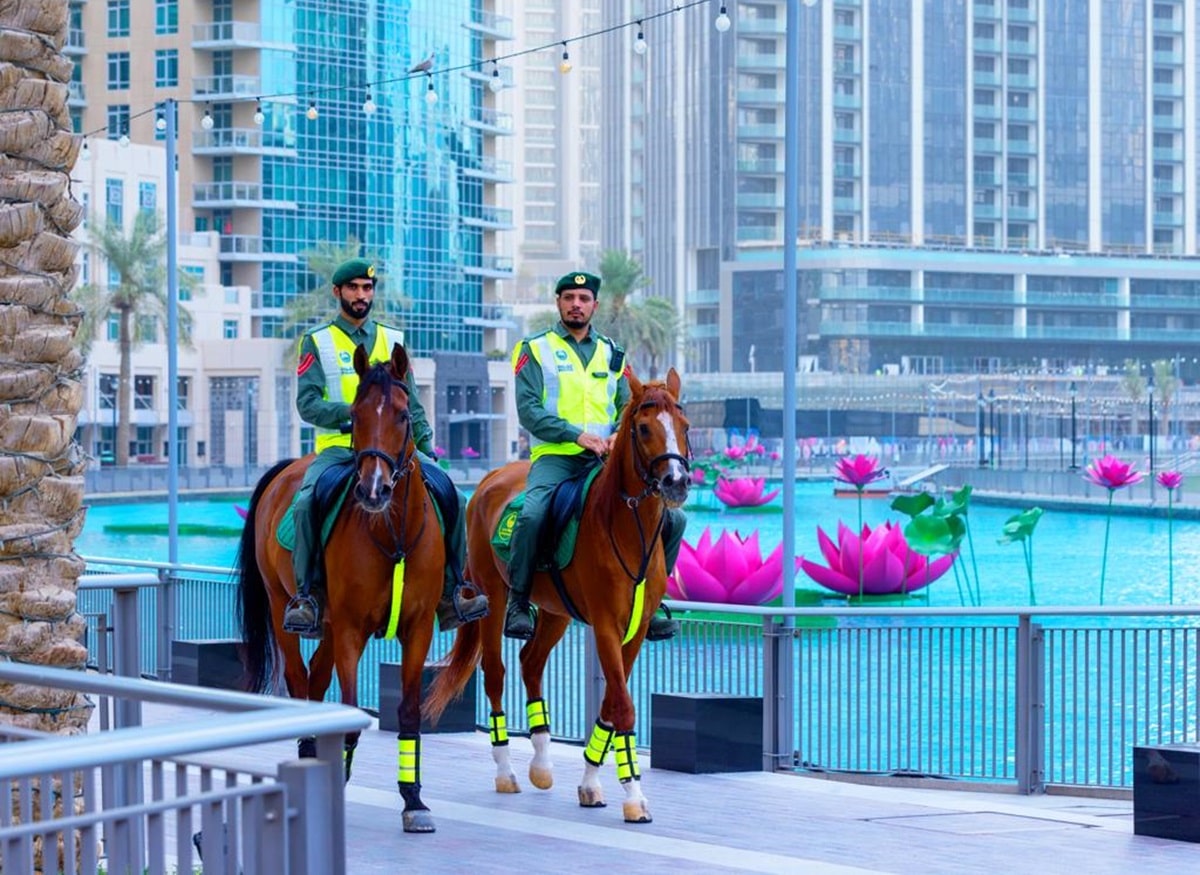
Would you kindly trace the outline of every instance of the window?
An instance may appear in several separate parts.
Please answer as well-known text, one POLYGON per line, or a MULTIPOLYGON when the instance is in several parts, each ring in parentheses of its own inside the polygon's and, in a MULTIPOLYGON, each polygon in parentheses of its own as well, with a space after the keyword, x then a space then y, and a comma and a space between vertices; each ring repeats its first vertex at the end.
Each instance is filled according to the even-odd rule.
POLYGON ((151 315, 144 315, 138 317, 136 329, 137 340, 141 343, 153 343, 157 342, 157 332, 158 322, 157 318, 151 315))
POLYGON ((130 0, 108 0, 107 9, 107 36, 113 37, 130 36, 130 0))
POLYGON ((98 395, 97 399, 99 408, 105 410, 114 410, 116 406, 116 400, 118 381, 118 374, 105 374, 103 373, 99 375, 98 395))
MULTIPOLYGON (((120 286, 121 280, 121 274, 119 269, 111 263, 107 263, 107 285, 109 289, 115 289, 120 286)), ((110 313, 110 320, 114 318, 110 313)), ((115 336, 109 339, 116 339, 115 336)))
MULTIPOLYGON (((120 322, 119 314, 114 311, 109 313, 105 325, 105 333, 106 339, 110 342, 116 342, 119 340, 120 322)), ((112 271, 110 267, 110 276, 112 271)))
POLYGON ((129 52, 112 52, 107 54, 107 86, 109 90, 125 90, 129 88, 130 72, 130 57, 129 52))
POLYGON ((81 254, 80 283, 84 285, 91 283, 91 275, 90 252, 84 250, 81 254))
POLYGON ((154 410, 154 391, 155 381, 153 376, 134 376, 134 410, 154 410))
POLYGON ((157 187, 155 182, 141 181, 139 184, 138 190, 139 194, 139 210, 153 214, 157 208, 157 187))
POLYGON ((227 319, 223 321, 223 339, 238 339, 238 320, 234 319, 227 319))
POLYGON ((155 50, 155 87, 161 88, 177 86, 179 81, 178 72, 178 49, 173 49, 155 50))
POLYGON ((177 387, 176 406, 178 410, 185 410, 189 409, 190 384, 190 378, 182 376, 177 378, 177 387))
POLYGON ((141 457, 153 456, 154 436, 154 427, 138 426, 135 430, 135 439, 130 442, 130 456, 141 457))
POLYGON ((107 178, 105 184, 106 217, 109 222, 118 226, 123 225, 123 180, 115 178, 107 178))
POLYGON ((129 104, 116 104, 107 106, 107 119, 106 134, 108 139, 116 140, 129 131, 129 104))
POLYGON ((167 34, 174 34, 178 32, 178 5, 177 0, 155 0, 155 14, 156 20, 155 33, 160 35, 167 34))

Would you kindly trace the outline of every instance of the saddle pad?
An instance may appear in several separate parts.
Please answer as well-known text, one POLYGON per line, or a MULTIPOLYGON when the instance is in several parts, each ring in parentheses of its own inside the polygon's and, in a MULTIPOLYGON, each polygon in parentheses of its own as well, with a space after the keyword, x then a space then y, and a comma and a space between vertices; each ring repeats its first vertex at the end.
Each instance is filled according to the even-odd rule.
MULTIPOLYGON (((568 566, 573 556, 577 539, 580 514, 587 495, 602 466, 597 465, 587 472, 577 492, 577 496, 570 507, 563 506, 560 502, 552 501, 546 517, 542 520, 542 530, 534 543, 543 543, 547 528, 551 527, 558 537, 554 554, 554 564, 560 569, 568 566)), ((491 541, 498 558, 507 563, 510 558, 510 551, 513 528, 524 503, 526 492, 520 491, 508 504, 501 515, 491 541)), ((543 556, 539 554, 536 568, 545 569, 548 565, 543 556)))

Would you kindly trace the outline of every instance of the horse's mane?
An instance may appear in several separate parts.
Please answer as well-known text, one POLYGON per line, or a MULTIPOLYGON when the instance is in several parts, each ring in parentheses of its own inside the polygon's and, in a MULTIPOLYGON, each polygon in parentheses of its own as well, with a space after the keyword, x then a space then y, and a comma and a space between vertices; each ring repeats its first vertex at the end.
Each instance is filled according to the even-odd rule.
POLYGON ((605 468, 597 477, 593 485, 593 500, 600 511, 602 520, 606 523, 610 520, 611 511, 621 500, 622 476, 626 457, 634 451, 632 436, 633 413, 639 408, 649 404, 664 408, 677 404, 663 380, 643 382, 643 390, 640 396, 631 395, 622 412, 618 425, 613 449, 605 463, 605 468))
POLYGON ((394 373, 390 360, 385 360, 372 365, 362 376, 358 385, 355 397, 355 403, 363 397, 370 387, 377 385, 386 390, 390 385, 398 385, 405 392, 406 398, 409 394, 409 388, 403 376, 398 376, 394 373))

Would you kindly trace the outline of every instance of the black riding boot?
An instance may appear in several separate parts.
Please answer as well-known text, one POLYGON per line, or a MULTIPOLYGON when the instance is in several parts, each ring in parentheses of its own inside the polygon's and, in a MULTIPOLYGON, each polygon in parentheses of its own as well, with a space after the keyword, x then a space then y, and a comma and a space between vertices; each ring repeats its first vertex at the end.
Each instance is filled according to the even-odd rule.
POLYGON ((510 595, 503 632, 504 636, 520 640, 531 640, 534 634, 535 622, 535 613, 526 593, 518 593, 514 590, 510 595))
POLYGON ((283 618, 284 631, 297 634, 304 638, 317 639, 322 638, 322 602, 323 582, 318 579, 320 575, 314 570, 307 575, 305 581, 298 582, 297 591, 287 605, 283 618))
POLYGON ((455 569, 452 573, 448 565, 443 594, 437 608, 439 631, 449 631, 457 628, 462 624, 472 622, 486 617, 489 612, 489 604, 487 596, 481 593, 469 598, 463 594, 464 583, 455 569))
POLYGON ((680 631, 680 625, 678 621, 672 618, 670 611, 665 605, 660 608, 666 616, 661 616, 656 613, 650 620, 647 631, 646 640, 652 641, 670 640, 680 631))

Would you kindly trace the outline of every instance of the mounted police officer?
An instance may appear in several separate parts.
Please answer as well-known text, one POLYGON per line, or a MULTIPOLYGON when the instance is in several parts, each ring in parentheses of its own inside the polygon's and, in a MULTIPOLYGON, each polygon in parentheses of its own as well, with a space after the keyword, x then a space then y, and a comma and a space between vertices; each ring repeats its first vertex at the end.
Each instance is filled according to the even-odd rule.
MULTIPOLYGON (((513 352, 517 409, 521 426, 530 433, 531 461, 523 505, 512 532, 508 565, 510 593, 503 634, 511 638, 528 639, 533 636, 535 621, 529 599, 535 567, 538 532, 556 485, 594 466, 610 450, 622 409, 631 396, 621 347, 591 327, 601 281, 597 275, 577 271, 559 278, 555 292, 560 321, 551 329, 524 339, 513 352)), ((679 509, 667 509, 663 537, 668 575, 673 570, 684 532, 685 518, 679 509)), ((671 638, 678 630, 677 622, 667 617, 652 617, 647 635, 652 640, 671 638)))
MULTIPOLYGON (((284 614, 284 628, 305 637, 321 638, 321 614, 324 591, 324 570, 319 547, 322 522, 313 512, 314 489, 323 471, 354 458, 349 431, 350 407, 358 387, 358 377, 352 364, 356 347, 363 346, 371 363, 389 360, 394 344, 404 344, 402 331, 369 318, 375 293, 376 271, 371 261, 357 257, 341 264, 332 275, 332 293, 341 310, 332 321, 307 333, 300 342, 296 404, 301 418, 316 427, 316 456, 306 472, 294 506, 295 542, 292 557, 297 589, 284 614)), ((432 457, 433 436, 410 371, 406 376, 413 435, 426 485, 438 486, 443 494, 453 492, 458 507, 452 522, 447 525, 445 587, 437 611, 440 628, 444 631, 487 615, 488 607, 485 594, 466 599, 461 591, 461 572, 465 555, 465 500, 432 457)))

